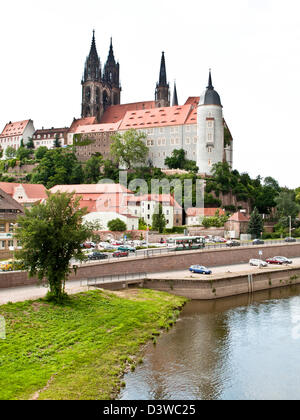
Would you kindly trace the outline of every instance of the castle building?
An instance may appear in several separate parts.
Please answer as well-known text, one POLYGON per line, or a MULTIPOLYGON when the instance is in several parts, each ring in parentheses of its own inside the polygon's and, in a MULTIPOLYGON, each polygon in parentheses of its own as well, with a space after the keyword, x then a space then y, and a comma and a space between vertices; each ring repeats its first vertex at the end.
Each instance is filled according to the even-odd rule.
POLYGON ((223 116, 223 108, 219 94, 213 87, 211 70, 209 74, 208 86, 202 95, 188 98, 184 105, 179 105, 176 82, 174 88, 171 103, 170 86, 167 79, 165 52, 162 53, 160 66, 159 79, 156 85, 154 101, 149 101, 127 104, 120 104, 119 63, 115 62, 111 41, 109 55, 102 74, 100 60, 96 49, 95 34, 93 33, 91 51, 86 61, 83 81, 82 102, 82 118, 95 117, 94 126, 79 124, 69 137, 68 144, 73 144, 75 134, 82 134, 84 138, 92 141, 94 146, 82 144, 83 149, 77 149, 78 158, 85 160, 95 152, 108 154, 108 136, 100 133, 113 133, 112 129, 121 134, 130 129, 134 129, 147 134, 146 144, 150 150, 146 160, 148 164, 166 170, 165 158, 171 156, 174 149, 184 149, 186 153, 186 158, 195 161, 201 174, 210 175, 214 164, 227 161, 232 167, 233 159, 233 140, 228 127, 223 116))

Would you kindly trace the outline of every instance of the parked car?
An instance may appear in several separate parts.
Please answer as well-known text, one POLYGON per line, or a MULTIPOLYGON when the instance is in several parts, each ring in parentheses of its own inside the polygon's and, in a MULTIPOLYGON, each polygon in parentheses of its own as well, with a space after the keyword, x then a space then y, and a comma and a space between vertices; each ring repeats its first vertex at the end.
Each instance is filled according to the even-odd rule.
POLYGON ((240 246, 240 242, 239 242, 235 240, 230 240, 228 241, 227 241, 226 245, 227 247, 231 247, 240 246))
POLYGON ((91 260, 101 260, 108 259, 108 255, 106 254, 105 254, 98 252, 93 252, 92 254, 88 255, 88 259, 91 260))
POLYGON ((118 251, 122 251, 135 253, 136 252, 136 248, 126 245, 122 245, 118 247, 118 251))
POLYGON ((113 257, 116 258, 128 257, 129 253, 128 251, 117 251, 113 253, 113 257))
POLYGON ((290 243, 295 243, 296 241, 296 239, 291 237, 287 237, 289 238, 285 238, 285 242, 290 243))
POLYGON ((250 265, 253 266, 258 266, 258 267, 262 266, 263 267, 267 267, 268 265, 268 263, 262 260, 258 259, 251 259, 249 262, 250 265))
POLYGON ((254 245, 262 245, 266 243, 262 240, 260 239, 254 239, 252 243, 254 245))
POLYGON ((269 264, 282 265, 285 263, 283 261, 274 257, 272 258, 265 259, 267 260, 265 261, 269 264))
POLYGON ((204 274, 208 275, 212 274, 212 271, 209 269, 203 266, 198 265, 194 265, 190 267, 189 271, 194 272, 192 273, 204 274))
POLYGON ((96 248, 96 244, 93 242, 85 242, 83 245, 84 248, 89 249, 96 248))
POLYGON ((277 256, 273 258, 283 261, 283 264, 292 264, 293 262, 292 260, 282 256, 277 256))

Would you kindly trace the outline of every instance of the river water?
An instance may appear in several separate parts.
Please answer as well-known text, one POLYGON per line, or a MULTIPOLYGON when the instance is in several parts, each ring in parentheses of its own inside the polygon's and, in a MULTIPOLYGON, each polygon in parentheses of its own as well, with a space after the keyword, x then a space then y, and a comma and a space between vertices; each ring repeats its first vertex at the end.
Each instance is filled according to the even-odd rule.
POLYGON ((119 400, 245 400, 266 399, 271 400, 300 399, 300 286, 292 286, 255 293, 253 296, 244 295, 212 301, 194 301, 187 304, 174 328, 160 337, 155 347, 152 343, 147 347, 143 364, 138 366, 135 372, 125 375, 126 388, 121 392, 119 400))

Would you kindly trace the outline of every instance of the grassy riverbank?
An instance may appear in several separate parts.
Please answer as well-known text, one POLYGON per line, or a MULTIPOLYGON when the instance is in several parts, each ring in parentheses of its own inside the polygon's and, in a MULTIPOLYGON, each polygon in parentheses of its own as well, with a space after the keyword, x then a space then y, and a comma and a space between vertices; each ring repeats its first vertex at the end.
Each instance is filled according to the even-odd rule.
POLYGON ((185 299, 164 293, 147 290, 130 291, 118 294, 104 292, 96 290, 72 296, 69 303, 64 306, 54 306, 43 301, 25 302, 5 305, 0 307, 0 315, 4 316, 6 321, 6 340, 0 340, 0 399, 111 399, 117 392, 122 383, 122 373, 127 369, 134 370, 135 366, 140 361, 142 345, 155 338, 162 330, 174 322, 185 299))

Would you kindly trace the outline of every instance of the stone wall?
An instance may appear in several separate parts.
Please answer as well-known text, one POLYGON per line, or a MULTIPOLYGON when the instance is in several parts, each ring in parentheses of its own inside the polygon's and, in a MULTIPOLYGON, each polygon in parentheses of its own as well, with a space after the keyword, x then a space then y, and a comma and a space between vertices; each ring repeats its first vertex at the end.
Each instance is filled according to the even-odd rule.
MULTIPOLYGON (((171 253, 167 255, 159 255, 151 257, 129 258, 112 261, 99 262, 79 267, 76 275, 74 273, 70 275, 70 280, 94 279, 112 275, 120 275, 136 273, 153 273, 187 269, 192 265, 199 264, 211 267, 244 263, 246 263, 252 258, 258 258, 258 250, 263 249, 263 259, 277 255, 283 255, 287 257, 300 257, 300 243, 294 244, 271 245, 258 248, 252 246, 233 249, 222 249, 171 253)), ((0 288, 15 287, 23 285, 35 284, 37 279, 29 279, 26 272, 18 273, 0 273, 0 288)))

